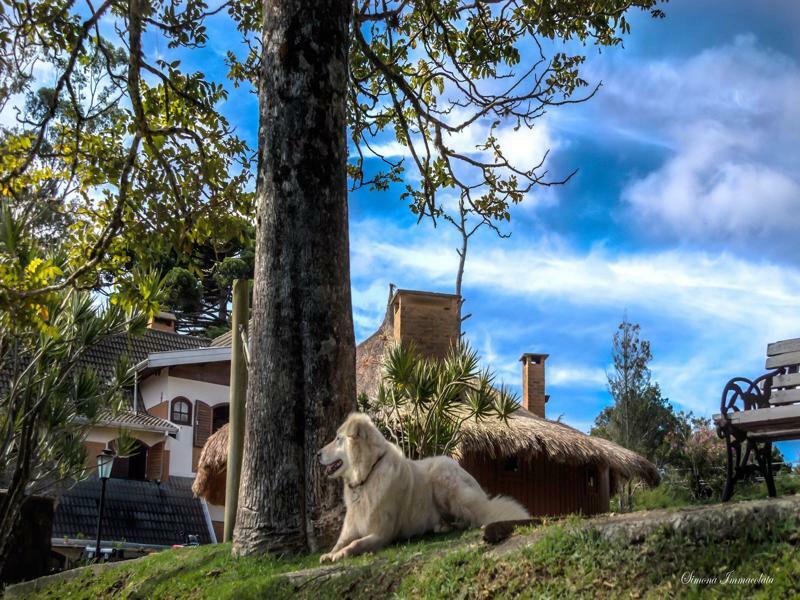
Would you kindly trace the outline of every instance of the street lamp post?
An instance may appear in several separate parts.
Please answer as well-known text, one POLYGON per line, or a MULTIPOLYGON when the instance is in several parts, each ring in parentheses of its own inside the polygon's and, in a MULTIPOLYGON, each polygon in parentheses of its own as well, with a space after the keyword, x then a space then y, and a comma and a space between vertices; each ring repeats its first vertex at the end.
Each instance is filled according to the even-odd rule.
POLYGON ((98 514, 97 527, 97 533, 95 555, 95 561, 100 562, 101 542, 101 525, 104 509, 106 486, 107 481, 110 476, 114 460, 113 452, 109 449, 105 449, 102 453, 97 456, 97 470, 98 476, 101 480, 101 494, 98 514))

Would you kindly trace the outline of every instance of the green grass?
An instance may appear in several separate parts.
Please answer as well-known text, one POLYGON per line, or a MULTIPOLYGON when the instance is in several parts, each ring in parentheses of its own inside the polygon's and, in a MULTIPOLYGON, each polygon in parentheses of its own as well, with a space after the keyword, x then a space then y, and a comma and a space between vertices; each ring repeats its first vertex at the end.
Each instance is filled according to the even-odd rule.
MULTIPOLYGON (((319 566, 319 554, 304 556, 231 558, 231 544, 218 544, 198 547, 166 550, 135 561, 121 562, 113 568, 96 574, 88 570, 76 579, 43 589, 30 598, 69 599, 98 598, 211 598, 216 599, 237 598, 280 598, 293 596, 295 590, 276 575, 319 566)), ((408 543, 394 545, 376 556, 366 555, 346 561, 349 566, 365 567, 376 564, 376 558, 392 572, 423 554, 432 556, 446 551, 456 543, 466 544, 478 542, 479 534, 476 530, 468 532, 424 538, 408 543)))
POLYGON ((648 537, 645 543, 634 545, 623 544, 605 539, 596 531, 582 531, 566 526, 552 526, 537 540, 520 551, 499 559, 490 559, 479 549, 454 553, 422 566, 412 577, 405 578, 397 590, 398 597, 417 598, 483 597, 501 598, 512 597, 537 598, 559 597, 578 598, 646 598, 719 596, 745 598, 797 597, 800 587, 800 560, 791 539, 793 524, 785 523, 761 532, 746 531, 741 538, 722 544, 670 535, 668 530, 662 530, 648 537), (704 585, 681 583, 682 574, 694 572, 696 578, 720 577, 732 570, 736 577, 757 577, 762 573, 775 579, 768 585, 704 585))
POLYGON ((800 593, 800 564, 795 523, 774 523, 762 530, 742 528, 741 536, 722 543, 671 535, 669 530, 658 530, 638 545, 603 538, 597 531, 580 529, 581 519, 574 517, 533 530, 538 534, 527 546, 496 558, 480 541, 478 531, 430 537, 406 544, 395 545, 375 555, 362 556, 339 563, 350 567, 335 577, 305 580, 299 588, 280 574, 318 565, 318 555, 288 558, 271 557, 231 559, 229 544, 164 551, 136 562, 123 563, 98 575, 88 572, 77 579, 38 592, 33 598, 287 598, 449 598, 512 597, 535 598, 646 598, 720 596, 739 598, 797 597, 800 593), (681 575, 693 572, 697 578, 721 577, 732 570, 737 577, 773 576, 774 581, 766 585, 682 584, 681 575))
MULTIPOLYGON (((696 500, 683 490, 679 490, 669 485, 662 484, 655 488, 644 488, 637 490, 634 494, 634 510, 667 509, 674 509, 694 505, 710 504, 719 502, 721 492, 705 500, 696 500)), ((768 497, 766 483, 758 483, 738 482, 735 487, 735 492, 731 501, 763 499, 768 497)), ((776 489, 778 497, 800 493, 800 476, 795 473, 786 473, 782 472, 775 476, 776 489)), ((612 508, 616 506, 618 501, 614 498, 611 504, 612 508)))
POLYGON ((45 598, 102 598, 120 595, 127 598, 170 598, 203 597, 234 598, 243 585, 271 580, 277 574, 316 565, 315 557, 285 559, 269 557, 256 559, 250 558, 235 560, 230 557, 230 543, 197 547, 166 550, 136 561, 119 563, 115 568, 97 574, 87 571, 80 577, 61 585, 51 587, 41 591, 34 597, 45 598))

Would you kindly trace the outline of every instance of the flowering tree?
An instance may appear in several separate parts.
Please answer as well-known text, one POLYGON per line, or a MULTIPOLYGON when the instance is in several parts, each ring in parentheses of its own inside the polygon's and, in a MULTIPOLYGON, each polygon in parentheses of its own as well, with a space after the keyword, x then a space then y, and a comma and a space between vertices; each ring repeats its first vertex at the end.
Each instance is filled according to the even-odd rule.
POLYGON ((699 417, 690 419, 691 427, 671 433, 669 440, 670 449, 675 453, 675 465, 680 471, 682 484, 689 490, 693 497, 698 500, 710 498, 717 490, 721 490, 725 477, 725 470, 726 450, 724 441, 719 438, 709 419, 699 417))

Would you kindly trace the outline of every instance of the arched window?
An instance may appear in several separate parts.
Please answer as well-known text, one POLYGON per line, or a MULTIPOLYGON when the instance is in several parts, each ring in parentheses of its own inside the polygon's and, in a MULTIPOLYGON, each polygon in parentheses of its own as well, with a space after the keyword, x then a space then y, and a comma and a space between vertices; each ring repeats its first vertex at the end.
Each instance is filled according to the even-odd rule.
POLYGON ((170 419, 173 423, 181 425, 191 425, 191 410, 192 406, 190 401, 184 397, 176 397, 171 404, 171 415, 170 419))
POLYGON ((229 404, 223 404, 214 407, 212 410, 212 433, 216 431, 229 422, 229 404))

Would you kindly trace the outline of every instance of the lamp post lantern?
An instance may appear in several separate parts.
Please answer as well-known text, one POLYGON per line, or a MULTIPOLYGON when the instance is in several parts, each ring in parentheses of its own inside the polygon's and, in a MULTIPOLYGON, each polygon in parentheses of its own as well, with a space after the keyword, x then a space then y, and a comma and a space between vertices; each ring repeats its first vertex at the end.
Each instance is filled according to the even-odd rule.
POLYGON ((105 449, 102 453, 97 456, 97 472, 101 482, 101 494, 98 513, 96 546, 95 553, 95 561, 100 562, 101 540, 101 525, 104 509, 106 486, 107 481, 110 477, 114 460, 113 452, 109 449, 105 449))

